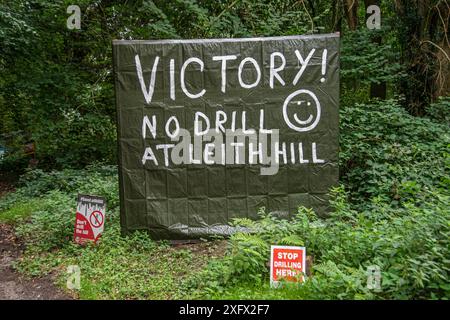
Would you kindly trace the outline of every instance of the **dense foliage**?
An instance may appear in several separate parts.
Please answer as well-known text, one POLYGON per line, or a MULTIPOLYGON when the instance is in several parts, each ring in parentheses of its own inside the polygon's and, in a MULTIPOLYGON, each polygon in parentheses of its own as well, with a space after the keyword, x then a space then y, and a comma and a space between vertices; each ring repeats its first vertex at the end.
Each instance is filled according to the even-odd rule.
POLYGON ((204 266, 207 260, 214 256, 220 243, 209 242, 200 245, 199 252, 195 254, 183 248, 170 248, 166 242, 155 243, 146 233, 137 232, 127 237, 121 237, 118 209, 118 186, 117 167, 93 165, 81 170, 69 169, 47 172, 36 170, 28 172, 22 177, 18 190, 5 196, 0 204, 0 221, 15 224, 17 234, 26 244, 25 254, 15 267, 26 276, 39 276, 57 271, 59 275, 59 284, 64 288, 66 279, 65 269, 70 265, 78 265, 82 271, 81 276, 81 290, 76 294, 83 299, 166 299, 180 297, 189 298, 189 292, 180 291, 179 282, 204 266), (73 233, 74 213, 76 209, 75 199, 78 192, 92 193, 105 197, 107 201, 106 228, 99 246, 93 245, 82 247, 72 242, 73 233))
POLYGON ((392 100, 374 104, 357 105, 341 110, 341 151, 342 186, 333 191, 333 212, 328 219, 320 219, 310 209, 300 208, 292 221, 279 220, 262 210, 260 221, 236 220, 237 224, 250 228, 250 232, 234 234, 231 239, 232 254, 223 261, 215 261, 189 285, 198 289, 201 296, 239 298, 342 299, 416 299, 449 298, 450 246, 450 179, 450 138, 447 125, 410 116, 392 100), (275 292, 268 288, 268 270, 265 263, 269 260, 270 244, 303 245, 314 259, 311 280, 306 285, 275 292), (367 289, 367 268, 374 265, 380 267, 382 274, 382 288, 379 292, 367 289))
MULTIPOLYGON (((428 43, 442 39, 444 25, 436 17, 447 19, 442 9, 446 1, 438 1, 421 17, 417 7, 410 6, 408 15, 403 16, 398 13, 403 7, 390 1, 378 1, 382 9, 382 30, 365 29, 365 8, 354 1, 354 8, 359 9, 357 17, 346 17, 359 20, 363 27, 354 30, 355 21, 349 20, 349 28, 341 26, 347 12, 346 1, 338 0, 304 1, 255 1, 251 0, 231 1, 205 1, 185 0, 163 1, 136 0, 127 2, 111 0, 85 0, 76 2, 81 7, 81 30, 69 30, 65 24, 69 15, 65 12, 71 1, 32 0, 28 1, 3 1, 0 5, 0 136, 0 144, 10 149, 9 156, 0 164, 4 169, 26 167, 28 159, 20 146, 33 140, 36 145, 36 156, 41 168, 83 167, 96 159, 113 164, 116 158, 115 125, 111 39, 140 39, 238 37, 282 35, 340 31, 343 35, 342 62, 342 89, 365 93, 354 97, 353 101, 363 102, 371 86, 381 85, 387 87, 389 96, 399 90, 408 98, 416 95, 416 89, 422 86, 417 75, 411 75, 417 62, 408 60, 405 51, 408 45, 405 24, 414 25, 426 19, 428 28, 432 17, 436 27, 429 32, 434 35, 417 51, 442 56, 442 51, 428 43)), ((425 79, 427 90, 423 100, 429 102, 435 95, 430 79, 438 68, 440 95, 448 91, 447 75, 448 60, 435 61, 427 58, 430 62, 425 79)), ((438 48, 449 50, 439 41, 438 48)), ((413 106, 406 101, 406 110, 413 106)))
POLYGON ((27 243, 27 252, 17 268, 28 275, 39 275, 75 263, 88 272, 82 276, 83 290, 79 293, 86 298, 166 298, 171 297, 326 299, 417 299, 449 298, 450 247, 450 197, 449 186, 450 156, 448 126, 433 120, 414 117, 406 113, 394 100, 342 108, 341 113, 341 128, 342 150, 341 154, 342 186, 332 192, 333 213, 326 219, 318 218, 311 209, 300 208, 292 221, 279 220, 261 209, 259 221, 238 220, 234 223, 245 227, 251 231, 237 233, 230 238, 229 253, 223 258, 213 259, 204 270, 200 271, 207 259, 205 255, 197 255, 194 260, 188 251, 171 251, 163 244, 156 244, 141 232, 126 238, 120 237, 118 213, 118 188, 116 167, 94 165, 82 170, 69 169, 47 172, 33 169, 23 176, 18 190, 4 198, 0 207, 2 220, 16 223, 28 219, 29 223, 18 225, 17 232, 27 243), (304 245, 313 258, 312 277, 304 286, 287 287, 281 290, 273 290, 268 287, 268 271, 267 266, 270 244, 304 245), (71 243, 76 192, 88 192, 107 197, 108 204, 108 227, 102 241, 98 247, 81 248, 71 243), (374 291, 367 288, 367 266, 379 266, 382 272, 382 291, 374 291), (188 272, 195 260, 199 269, 197 273, 188 272), (172 260, 181 261, 174 270, 172 260), (169 291, 162 290, 160 286, 169 286, 169 291), (164 265, 164 272, 155 263, 164 265))
POLYGON ((0 198, 0 222, 14 224, 27 249, 15 268, 32 277, 55 271, 64 287, 66 266, 77 263, 83 271, 80 298, 181 298, 392 299, 450 299, 449 275, 450 267, 450 158, 449 113, 450 101, 448 89, 450 50, 448 42, 448 2, 444 0, 410 1, 373 1, 331 0, 310 1, 278 0, 256 1, 252 0, 218 1, 197 0, 149 1, 77 0, 82 12, 81 30, 68 30, 66 26, 68 0, 7 1, 0 2, 0 149, 8 151, 0 161, 0 171, 14 171, 22 174, 15 191, 0 198), (166 244, 153 242, 144 232, 121 238, 119 227, 115 113, 111 53, 111 39, 152 39, 268 36, 341 31, 340 186, 331 192, 333 212, 324 220, 307 208, 300 208, 292 221, 279 220, 261 209, 259 221, 238 220, 233 223, 247 227, 248 232, 235 233, 229 240, 204 244, 203 252, 171 248, 166 244), (311 275, 304 285, 275 290, 269 289, 267 264, 270 244, 305 245, 313 261, 311 275), (107 197, 108 211, 105 233, 99 246, 80 247, 72 243, 76 193, 84 192, 107 197), (378 3, 382 10, 382 30, 367 30, 365 6, 378 3), (367 267, 377 265, 382 273, 381 291, 367 288, 367 267), (26 155, 22 147, 30 141, 36 144, 36 155, 26 155), (228 250, 225 256, 212 258, 224 243, 228 250))

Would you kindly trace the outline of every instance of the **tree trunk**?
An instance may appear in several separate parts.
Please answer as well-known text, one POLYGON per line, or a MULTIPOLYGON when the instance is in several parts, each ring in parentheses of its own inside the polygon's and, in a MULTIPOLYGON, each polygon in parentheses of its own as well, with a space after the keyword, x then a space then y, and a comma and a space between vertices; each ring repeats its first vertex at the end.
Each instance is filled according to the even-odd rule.
POLYGON ((406 98, 407 108, 412 115, 424 115, 426 106, 440 95, 447 95, 449 91, 449 73, 450 53, 448 37, 448 26, 450 13, 446 1, 432 0, 395 0, 395 6, 398 16, 398 37, 402 50, 402 62, 405 66, 408 77, 400 84, 401 90, 406 98))
POLYGON ((350 30, 355 31, 358 25, 358 14, 357 16, 358 10, 358 0, 343 0, 344 4, 344 9, 348 25, 350 30))
MULTIPOLYGON (((383 100, 386 99, 386 93, 387 89, 386 86, 386 82, 383 82, 379 83, 371 83, 370 88, 370 97, 373 98, 378 98, 383 100)), ((365 6, 365 11, 366 13, 365 18, 366 22, 367 20, 371 14, 367 12, 367 8, 372 5, 376 5, 380 7, 380 0, 364 0, 365 6)), ((373 42, 379 45, 383 42, 381 36, 377 36, 373 38, 373 42)))
POLYGON ((332 31, 334 32, 338 32, 342 34, 342 13, 341 0, 333 0, 331 4, 332 8, 331 7, 332 13, 332 31))

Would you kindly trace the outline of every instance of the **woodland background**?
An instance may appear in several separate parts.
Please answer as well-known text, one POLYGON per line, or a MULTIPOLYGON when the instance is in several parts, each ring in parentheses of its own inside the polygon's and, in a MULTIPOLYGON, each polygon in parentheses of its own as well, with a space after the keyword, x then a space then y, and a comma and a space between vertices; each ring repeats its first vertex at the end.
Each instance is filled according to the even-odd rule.
POLYGON ((0 197, 0 221, 13 226, 27 247, 15 269, 30 277, 57 272, 60 286, 64 286, 64 267, 77 263, 82 270, 82 288, 74 296, 86 298, 197 298, 382 299, 441 299, 450 297, 449 207, 450 161, 449 112, 450 48, 448 36, 450 5, 447 0, 336 0, 208 1, 202 0, 142 1, 90 1, 2 0, 0 6, 0 144, 4 153, 0 161, 1 178, 10 180, 15 190, 0 197), (199 247, 179 249, 151 241, 144 232, 121 238, 119 231, 116 138, 111 39, 212 38, 291 35, 341 32, 340 186, 331 191, 334 211, 327 220, 319 218, 309 208, 299 208, 297 216, 290 222, 276 219, 262 208, 258 222, 241 219, 234 223, 248 226, 255 233, 237 233, 229 239, 207 242, 199 247), (272 243, 306 246, 313 260, 312 275, 305 285, 272 291, 268 286, 267 259, 272 243), (76 192, 87 192, 107 197, 109 218, 102 243, 96 247, 81 248, 71 243, 76 192), (367 289, 367 266, 379 265, 383 278, 381 291, 367 289), (68 30, 66 7, 75 3, 81 7, 81 30, 68 30), (368 30, 366 7, 376 4, 381 8, 381 30, 368 30), (35 153, 26 152, 25 144, 34 143, 35 153))

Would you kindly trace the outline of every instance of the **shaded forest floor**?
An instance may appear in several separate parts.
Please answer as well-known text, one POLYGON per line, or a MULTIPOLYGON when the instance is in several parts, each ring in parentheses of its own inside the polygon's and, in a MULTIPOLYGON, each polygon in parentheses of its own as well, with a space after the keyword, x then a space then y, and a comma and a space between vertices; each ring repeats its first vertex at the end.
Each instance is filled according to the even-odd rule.
MULTIPOLYGON (((72 244, 77 253, 72 256, 66 252, 63 256, 65 261, 60 265, 61 254, 59 250, 46 251, 43 264, 43 256, 30 249, 30 245, 22 235, 18 234, 18 229, 33 223, 30 219, 31 211, 40 209, 40 204, 46 203, 45 197, 34 201, 30 199, 10 208, 13 210, 1 211, 0 219, 0 300, 55 300, 78 299, 100 299, 119 295, 121 281, 115 277, 121 272, 132 279, 137 276, 139 283, 152 283, 148 287, 146 284, 137 297, 131 291, 124 294, 130 298, 169 299, 182 294, 179 290, 179 280, 203 269, 211 258, 225 256, 227 241, 200 241, 192 243, 176 242, 170 244, 166 242, 150 242, 141 243, 142 238, 138 237, 134 241, 121 243, 118 230, 107 230, 115 234, 114 244, 94 246, 88 248, 72 244), (83 290, 79 291, 66 289, 67 274, 65 273, 66 267, 71 264, 81 265, 83 290), (103 270, 102 275, 85 281, 85 264, 92 264, 90 271, 103 270), (100 258, 109 257, 113 262, 104 264, 100 258), (116 265, 118 269, 112 272, 108 270, 111 265, 116 265)), ((0 184, 0 198, 6 202, 9 196, 15 197, 15 177, 6 178, 0 173, 2 180, 0 184)), ((46 234, 51 230, 40 229, 36 234, 46 234)), ((70 219, 69 228, 73 229, 73 219, 70 219)), ((131 289, 125 288, 125 292, 131 289)))
POLYGON ((0 197, 1 197, 9 192, 13 192, 15 189, 14 185, 13 183, 17 180, 17 176, 13 174, 9 174, 0 172, 0 197))

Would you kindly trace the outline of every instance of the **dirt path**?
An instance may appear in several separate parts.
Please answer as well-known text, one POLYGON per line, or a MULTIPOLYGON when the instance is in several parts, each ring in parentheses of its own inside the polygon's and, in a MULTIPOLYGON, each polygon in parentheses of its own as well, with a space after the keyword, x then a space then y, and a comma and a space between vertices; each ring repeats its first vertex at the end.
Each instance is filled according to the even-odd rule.
POLYGON ((53 284, 53 280, 50 276, 28 280, 20 276, 12 267, 12 263, 18 258, 19 258, 22 251, 20 244, 15 236, 11 226, 4 224, 0 224, 0 300, 8 300, 12 299, 17 300, 38 300, 71 299, 71 297, 67 295, 60 290, 53 284))

